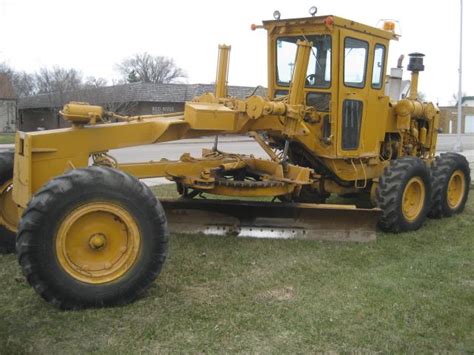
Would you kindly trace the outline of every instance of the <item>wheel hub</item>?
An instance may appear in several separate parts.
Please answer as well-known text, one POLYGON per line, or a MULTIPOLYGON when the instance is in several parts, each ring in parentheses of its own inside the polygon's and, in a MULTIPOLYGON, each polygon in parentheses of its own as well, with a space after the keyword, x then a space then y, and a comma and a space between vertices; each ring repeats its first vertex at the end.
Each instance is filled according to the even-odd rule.
POLYGON ((422 211, 423 209, 425 197, 425 185, 420 177, 414 177, 409 180, 405 188, 402 199, 402 211, 405 218, 410 222, 416 220, 422 211))
POLYGON ((99 233, 91 236, 89 240, 89 245, 91 249, 96 250, 102 249, 106 245, 107 239, 104 234, 99 233))
POLYGON ((133 217, 129 212, 120 206, 106 202, 94 202, 79 207, 69 213, 61 223, 56 238, 56 251, 59 263, 63 270, 76 279, 86 283, 97 284, 111 282, 125 275, 133 266, 139 254, 140 248, 140 232, 138 226, 133 217))
POLYGON ((458 207, 461 203, 463 199, 465 191, 465 178, 464 174, 461 170, 457 170, 453 172, 453 173, 448 183, 447 197, 447 201, 450 208, 454 209, 458 207))

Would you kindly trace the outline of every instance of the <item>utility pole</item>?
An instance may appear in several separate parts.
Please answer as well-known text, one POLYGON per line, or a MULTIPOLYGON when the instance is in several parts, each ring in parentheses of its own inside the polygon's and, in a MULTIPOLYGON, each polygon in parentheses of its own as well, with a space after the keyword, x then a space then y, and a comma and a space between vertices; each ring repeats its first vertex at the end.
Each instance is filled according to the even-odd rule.
POLYGON ((460 38, 459 61, 459 79, 457 107, 457 129, 456 142, 454 145, 453 150, 457 152, 463 152, 463 147, 461 139, 462 119, 462 58, 463 36, 463 0, 460 0, 460 38))

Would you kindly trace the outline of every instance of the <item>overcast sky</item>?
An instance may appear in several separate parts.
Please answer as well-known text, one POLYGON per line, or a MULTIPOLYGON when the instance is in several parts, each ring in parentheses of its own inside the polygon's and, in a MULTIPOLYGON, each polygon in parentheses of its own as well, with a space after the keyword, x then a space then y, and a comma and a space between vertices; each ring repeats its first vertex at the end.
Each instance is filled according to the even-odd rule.
MULTIPOLYGON (((233 85, 266 85, 267 79, 266 64, 266 32, 262 30, 250 31, 250 25, 272 18, 272 12, 278 8, 283 18, 306 17, 310 6, 318 6, 318 15, 332 14, 375 26, 380 19, 396 19, 400 24, 402 37, 398 42, 392 41, 389 56, 389 67, 395 66, 398 56, 416 51, 426 54, 425 70, 420 79, 420 89, 430 99, 441 104, 448 104, 452 99, 453 93, 457 93, 459 40, 459 0, 409 0, 323 0, 319 1, 293 0, 186 1, 182 0, 151 1, 141 0, 106 1, 94 0, 69 1, 65 0, 0 0, 0 62, 4 61, 17 70, 34 71, 43 66, 57 66, 77 68, 86 76, 104 77, 110 81, 119 76, 114 65, 133 53, 146 51, 152 54, 172 57, 180 67, 187 71, 187 83, 209 83, 215 79, 217 44, 223 43, 232 45, 229 82, 233 85)), ((463 91, 474 96, 474 47, 472 43, 474 36, 474 0, 464 0, 464 46, 463 91)))

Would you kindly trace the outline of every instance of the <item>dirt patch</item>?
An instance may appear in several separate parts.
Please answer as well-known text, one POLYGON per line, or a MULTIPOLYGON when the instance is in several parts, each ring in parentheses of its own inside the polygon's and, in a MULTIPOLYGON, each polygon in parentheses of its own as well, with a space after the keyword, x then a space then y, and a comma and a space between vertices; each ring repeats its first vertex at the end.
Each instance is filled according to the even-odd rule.
POLYGON ((472 287, 474 287, 474 280, 463 280, 461 283, 465 286, 472 287))
POLYGON ((291 301, 295 299, 296 297, 296 292, 292 286, 287 287, 269 290, 259 293, 256 298, 261 301, 281 301, 279 302, 287 301, 291 301))
POLYGON ((209 285, 203 284, 204 285, 187 286, 183 288, 183 294, 185 295, 186 299, 192 302, 203 303, 207 303, 212 302, 210 301, 218 296, 214 292, 209 285))

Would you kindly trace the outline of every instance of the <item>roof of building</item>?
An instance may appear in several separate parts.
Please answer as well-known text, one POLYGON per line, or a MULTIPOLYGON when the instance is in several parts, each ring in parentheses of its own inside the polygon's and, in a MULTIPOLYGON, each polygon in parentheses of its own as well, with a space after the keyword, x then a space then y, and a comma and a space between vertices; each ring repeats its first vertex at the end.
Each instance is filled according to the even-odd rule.
MULTIPOLYGON (((18 109, 60 107, 69 102, 76 101, 87 102, 91 104, 119 103, 128 102, 158 102, 179 103, 190 101, 195 97, 207 92, 214 92, 214 84, 164 84, 142 83, 132 83, 121 85, 83 89, 71 92, 44 94, 37 95, 20 99, 18 105, 18 109)), ((254 91, 255 87, 229 86, 228 91, 230 96, 243 98, 249 95, 254 91)), ((257 94, 265 95, 267 90, 258 88, 257 94)))
MULTIPOLYGON (((474 101, 474 96, 463 96, 461 102, 461 104, 465 104, 463 103, 470 101, 474 101)), ((444 106, 440 106, 440 108, 445 109, 452 109, 457 107, 458 103, 459 102, 455 102, 455 103, 448 105, 444 106)), ((469 107, 468 105, 465 105, 464 108, 469 107)))
POLYGON ((16 95, 14 89, 8 76, 5 74, 0 73, 0 99, 7 100, 14 100, 16 99, 16 95))

